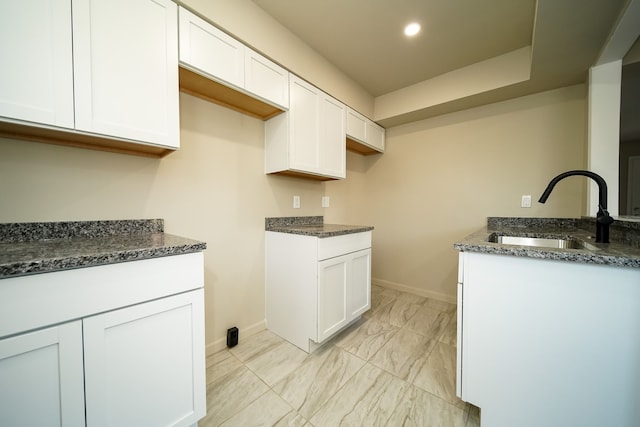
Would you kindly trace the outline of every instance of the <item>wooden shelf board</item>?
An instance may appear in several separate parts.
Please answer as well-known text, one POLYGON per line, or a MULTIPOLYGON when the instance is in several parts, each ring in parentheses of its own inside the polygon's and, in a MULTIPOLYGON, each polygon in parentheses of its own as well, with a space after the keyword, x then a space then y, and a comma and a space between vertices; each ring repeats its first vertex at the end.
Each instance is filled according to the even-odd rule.
POLYGON ((180 91, 234 110, 262 120, 266 120, 283 112, 283 110, 224 85, 183 67, 179 67, 179 73, 180 91))
POLYGON ((57 145, 77 147, 81 148, 125 154, 157 158, 161 158, 174 151, 176 151, 168 148, 141 144, 120 140, 111 139, 104 137, 75 132, 72 130, 62 130, 32 126, 24 124, 5 122, 0 122, 0 137, 32 141, 57 145))
POLYGON ((381 154, 381 152, 352 139, 347 137, 346 140, 346 146, 347 150, 358 153, 364 155, 381 154))

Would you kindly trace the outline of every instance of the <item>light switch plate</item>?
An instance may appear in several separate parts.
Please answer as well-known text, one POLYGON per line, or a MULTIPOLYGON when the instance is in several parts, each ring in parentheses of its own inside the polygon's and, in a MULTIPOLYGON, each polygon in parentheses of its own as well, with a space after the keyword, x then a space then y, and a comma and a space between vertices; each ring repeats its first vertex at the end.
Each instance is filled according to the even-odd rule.
POLYGON ((324 208, 328 208, 330 205, 330 197, 328 196, 323 196, 322 199, 321 206, 324 208))
POLYGON ((294 195, 293 198, 293 208, 300 208, 300 196, 296 195, 294 195))

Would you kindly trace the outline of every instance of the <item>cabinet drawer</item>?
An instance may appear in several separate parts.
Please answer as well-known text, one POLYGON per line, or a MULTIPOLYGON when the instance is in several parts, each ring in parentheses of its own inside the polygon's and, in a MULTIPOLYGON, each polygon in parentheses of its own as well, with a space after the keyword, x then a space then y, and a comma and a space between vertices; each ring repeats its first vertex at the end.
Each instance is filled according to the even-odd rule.
POLYGON ((371 231, 366 231, 368 232, 357 233, 318 239, 318 260, 323 260, 372 247, 371 246, 371 231))

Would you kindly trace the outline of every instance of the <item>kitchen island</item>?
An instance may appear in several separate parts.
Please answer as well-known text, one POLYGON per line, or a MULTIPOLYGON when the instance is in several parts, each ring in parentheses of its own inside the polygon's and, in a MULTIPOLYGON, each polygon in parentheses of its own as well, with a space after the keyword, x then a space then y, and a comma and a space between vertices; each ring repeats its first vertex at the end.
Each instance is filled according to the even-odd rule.
POLYGON ((193 426, 206 413, 205 380, 203 287, 204 283, 203 254, 205 243, 163 233, 163 220, 136 220, 132 221, 104 221, 0 224, 0 425, 45 425, 90 426, 127 425, 152 426, 160 425, 193 426))
POLYGON ((611 226, 611 244, 602 244, 593 242, 593 219, 569 219, 489 218, 487 227, 453 245, 459 250, 457 395, 480 408, 482 427, 514 426, 600 426, 604 425, 631 426, 640 425, 640 237, 637 221, 618 221, 611 226), (584 246, 576 248, 554 248, 496 243, 496 236, 540 237, 584 242, 584 246))

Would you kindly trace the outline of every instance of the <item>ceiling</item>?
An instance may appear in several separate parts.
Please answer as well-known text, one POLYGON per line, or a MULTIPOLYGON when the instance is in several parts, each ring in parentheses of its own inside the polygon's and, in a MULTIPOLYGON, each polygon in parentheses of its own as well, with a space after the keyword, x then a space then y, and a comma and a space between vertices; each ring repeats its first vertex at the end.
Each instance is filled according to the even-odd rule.
POLYGON ((584 82, 589 68, 594 65, 628 0, 252 0, 261 8, 348 76, 375 98, 462 68, 531 45, 530 77, 525 81, 472 96, 462 102, 452 102, 450 108, 431 108, 415 114, 388 120, 383 125, 395 125, 453 110, 584 82), (407 39, 402 32, 404 26, 411 21, 418 21, 423 30, 413 39, 407 39))

